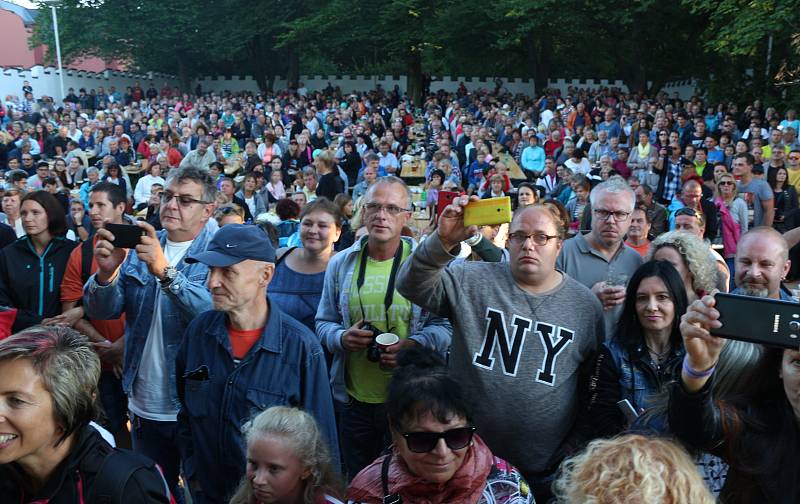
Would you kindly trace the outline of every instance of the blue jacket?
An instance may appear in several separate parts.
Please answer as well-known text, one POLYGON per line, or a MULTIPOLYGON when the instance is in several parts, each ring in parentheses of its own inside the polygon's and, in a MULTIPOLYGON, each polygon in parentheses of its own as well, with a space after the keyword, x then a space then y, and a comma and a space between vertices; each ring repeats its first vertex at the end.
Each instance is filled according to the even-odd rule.
POLYGON ((624 430, 628 423, 617 402, 628 399, 638 414, 649 408, 652 396, 661 391, 666 384, 676 379, 685 352, 682 345, 672 349, 668 359, 657 369, 652 365, 648 351, 643 342, 637 345, 632 353, 619 338, 615 337, 603 344, 593 368, 593 374, 590 380, 590 399, 587 414, 592 431, 589 437, 612 436, 624 430))
MULTIPOLYGON (((316 317, 316 332, 323 345, 334 355, 330 371, 330 377, 334 400, 345 403, 349 401, 345 384, 344 363, 347 352, 342 346, 341 340, 342 334, 356 322, 349 319, 349 299, 353 273, 362 248, 368 238, 365 236, 349 248, 339 252, 331 258, 326 271, 322 295, 316 317)), ((422 345, 444 354, 449 349, 452 333, 452 328, 448 320, 425 311, 419 305, 412 305, 412 316, 409 332, 409 337, 422 345)), ((414 246, 413 241, 404 237, 403 240, 410 242, 414 246)))
MULTIPOLYGON (((158 280, 149 272, 147 264, 140 260, 134 250, 130 250, 116 277, 108 286, 99 286, 93 274, 84 287, 84 307, 89 318, 107 320, 119 318, 123 312, 126 316, 124 364, 122 383, 125 393, 130 394, 133 383, 136 378, 153 316, 156 290, 161 288, 158 280)), ((212 309, 211 296, 206 286, 208 267, 201 263, 189 264, 185 262, 185 257, 204 251, 218 228, 217 222, 210 218, 177 267, 178 273, 175 279, 160 297, 163 334, 165 346, 165 359, 168 367, 167 373, 170 378, 170 392, 175 410, 181 406, 177 397, 174 376, 175 357, 186 327, 198 314, 212 309)), ((167 232, 162 230, 158 234, 162 248, 166 245, 167 232)))
POLYGON ((523 169, 536 172, 543 172, 545 168, 545 152, 543 148, 537 145, 538 146, 531 146, 527 147, 522 151, 521 164, 523 169))
POLYGON ((182 406, 179 415, 179 440, 184 470, 189 480, 198 482, 210 502, 226 502, 238 485, 246 469, 246 446, 241 426, 268 407, 279 405, 300 407, 314 416, 328 442, 334 461, 338 461, 338 440, 324 354, 314 334, 303 325, 280 310, 275 303, 270 303, 269 316, 261 337, 237 365, 234 360, 224 311, 208 311, 198 316, 187 329, 176 358, 175 375, 182 406), (193 379, 202 370, 205 379, 193 379))

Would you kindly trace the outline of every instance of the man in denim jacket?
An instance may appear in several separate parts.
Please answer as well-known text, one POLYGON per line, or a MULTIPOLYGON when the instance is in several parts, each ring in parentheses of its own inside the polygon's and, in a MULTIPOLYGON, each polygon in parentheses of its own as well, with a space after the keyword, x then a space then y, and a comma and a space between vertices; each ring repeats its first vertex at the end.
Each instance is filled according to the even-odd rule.
POLYGON ((128 396, 134 449, 155 461, 161 466, 174 495, 180 499, 177 485, 179 469, 179 453, 176 441, 177 416, 180 406, 176 392, 175 371, 175 358, 185 330, 194 317, 212 308, 210 294, 206 286, 207 265, 186 263, 183 257, 204 251, 218 227, 211 217, 216 190, 209 174, 192 167, 179 169, 169 176, 162 198, 160 217, 164 230, 157 232, 149 224, 139 223, 143 232, 138 245, 125 256, 125 250, 113 246, 114 235, 107 229, 98 230, 98 239, 94 253, 98 266, 97 273, 91 277, 84 288, 84 304, 87 315, 94 319, 114 319, 126 314, 125 351, 122 382, 124 391, 128 396))
POLYGON ((375 459, 389 443, 389 432, 384 408, 386 385, 396 364, 396 352, 417 343, 445 353, 450 345, 452 330, 446 319, 432 316, 397 293, 392 284, 399 265, 412 253, 413 241, 401 237, 401 232, 411 213, 411 201, 407 186, 397 177, 387 176, 378 179, 365 193, 364 219, 369 235, 333 257, 327 267, 322 295, 316 318, 317 335, 332 354, 331 384, 339 418, 340 438, 345 465, 350 479, 375 459), (375 333, 395 333, 401 340, 376 355, 374 347, 371 360, 369 356, 375 333))
POLYGON ((187 258, 187 262, 201 262, 209 267, 208 285, 215 310, 203 313, 190 324, 176 360, 176 378, 182 407, 178 417, 184 476, 189 482, 195 504, 226 504, 245 474, 246 462, 246 444, 242 431, 243 425, 265 409, 274 406, 297 406, 314 416, 328 444, 334 460, 338 462, 338 439, 324 353, 313 332, 269 301, 265 291, 274 273, 275 252, 267 236, 257 225, 229 224, 220 229, 205 251, 187 258))

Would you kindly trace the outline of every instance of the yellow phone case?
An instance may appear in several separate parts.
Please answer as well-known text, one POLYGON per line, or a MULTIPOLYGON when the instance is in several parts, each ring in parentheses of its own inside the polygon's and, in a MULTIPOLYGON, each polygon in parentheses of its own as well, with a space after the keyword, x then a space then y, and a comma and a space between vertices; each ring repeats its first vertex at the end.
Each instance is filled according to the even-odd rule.
POLYGON ((512 221, 511 200, 509 196, 505 197, 489 198, 469 203, 464 209, 464 226, 470 226, 474 225, 479 226, 500 224, 512 221))

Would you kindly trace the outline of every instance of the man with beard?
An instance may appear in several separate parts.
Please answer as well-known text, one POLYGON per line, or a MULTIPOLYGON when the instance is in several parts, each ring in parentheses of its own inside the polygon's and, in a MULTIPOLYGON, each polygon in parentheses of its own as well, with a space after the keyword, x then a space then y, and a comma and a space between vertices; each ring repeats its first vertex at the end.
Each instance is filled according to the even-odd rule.
POLYGON ((742 236, 737 245, 734 274, 735 283, 737 288, 731 293, 756 297, 764 297, 792 301, 791 296, 781 287, 781 283, 789 271, 791 262, 788 258, 788 245, 783 236, 771 227, 755 227, 742 236))

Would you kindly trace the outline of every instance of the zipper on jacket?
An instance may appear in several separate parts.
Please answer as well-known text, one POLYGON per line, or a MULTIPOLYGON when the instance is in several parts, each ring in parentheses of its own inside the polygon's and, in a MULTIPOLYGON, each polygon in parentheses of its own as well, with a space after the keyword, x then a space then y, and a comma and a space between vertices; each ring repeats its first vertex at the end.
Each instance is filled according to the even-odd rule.
MULTIPOLYGON (((49 251, 53 244, 54 240, 52 239, 40 257, 38 255, 29 238, 28 241, 28 245, 34 253, 39 259, 39 301, 38 316, 44 316, 44 305, 45 283, 45 259, 49 251)), ((52 283, 52 275, 51 273, 50 281, 51 293, 53 288, 52 283)), ((52 270, 52 263, 51 268, 52 270)))

